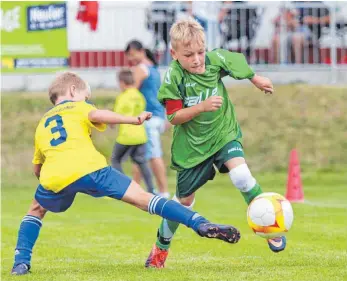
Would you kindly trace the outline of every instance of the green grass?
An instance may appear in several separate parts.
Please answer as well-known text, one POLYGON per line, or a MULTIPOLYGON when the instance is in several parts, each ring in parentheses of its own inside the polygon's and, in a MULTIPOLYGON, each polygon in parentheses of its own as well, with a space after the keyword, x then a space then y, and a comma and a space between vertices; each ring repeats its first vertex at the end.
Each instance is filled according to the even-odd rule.
MULTIPOLYGON (((180 228, 175 238, 165 270, 146 270, 143 265, 154 241, 159 218, 145 213, 123 203, 108 199, 96 199, 83 195, 77 196, 74 205, 64 214, 48 214, 44 220, 42 230, 33 254, 32 272, 29 276, 13 277, 9 275, 12 263, 18 228, 21 220, 27 209, 35 189, 33 180, 19 188, 13 188, 5 184, 2 191, 2 280, 97 280, 279 280, 347 280, 346 262, 347 258, 346 226, 347 206, 346 176, 341 173, 303 173, 303 179, 305 195, 309 203, 294 204, 295 220, 292 228, 288 235, 288 246, 285 252, 277 254, 271 252, 263 239, 254 235, 246 224, 246 207, 241 197, 231 184, 227 176, 218 175, 215 181, 208 184, 198 192, 195 209, 213 221, 233 224, 241 229, 242 237, 239 244, 231 245, 218 241, 201 238, 185 227, 180 228)), ((286 173, 255 174, 265 190, 285 193, 286 173)), ((174 177, 170 177, 170 186, 174 186, 174 177)))
MULTIPOLYGON (((292 230, 288 233, 288 249, 279 255, 271 252, 263 239, 255 236, 248 227, 246 221, 246 206, 227 176, 218 176, 198 192, 195 209, 213 221, 233 224, 241 229, 243 239, 236 245, 200 238, 189 229, 181 226, 174 240, 166 270, 144 270, 144 262, 155 240, 156 232, 160 219, 113 200, 92 198, 84 195, 77 196, 74 205, 64 214, 47 214, 37 245, 34 250, 31 276, 11 277, 10 273, 19 225, 28 208, 37 184, 35 177, 31 174, 34 130, 43 113, 50 107, 46 94, 6 94, 2 96, 1 172, 2 176, 1 258, 2 280, 89 280, 93 281, 114 280, 296 280, 347 280, 347 241, 346 237, 347 197, 346 153, 347 149, 347 115, 346 88, 318 87, 304 85, 276 86, 276 95, 265 96, 251 87, 235 87, 230 90, 230 97, 234 103, 243 132, 247 160, 253 173, 266 191, 285 193, 286 172, 289 152, 295 146, 298 150, 302 166, 305 197, 307 202, 303 204, 294 204, 295 218, 292 230)), ((109 129, 104 133, 92 133, 97 147, 108 158, 115 139, 115 131, 109 129)), ((112 109, 115 93, 98 91, 93 94, 94 101, 98 107, 112 109)), ((164 157, 167 164, 170 158, 171 132, 163 135, 164 157)), ((175 173, 168 169, 170 188, 172 192, 175 185, 175 173)))
MULTIPOLYGON (((263 94, 252 86, 238 86, 230 89, 230 97, 235 106, 236 113, 244 136, 244 144, 247 161, 253 171, 283 171, 287 169, 289 152, 292 148, 297 148, 303 169, 309 171, 318 169, 325 170, 338 170, 345 171, 347 167, 347 159, 342 151, 347 151, 347 88, 325 87, 302 85, 291 85, 287 86, 275 86, 276 92, 271 96, 263 94)), ((52 106, 49 101, 46 94, 38 93, 20 94, 6 94, 2 96, 2 137, 3 165, 11 174, 17 178, 25 171, 27 172, 32 154, 32 144, 35 127, 45 111, 52 106), (22 160, 27 158, 27 162, 22 160)), ((93 133, 93 137, 99 150, 109 158, 115 139, 115 130, 108 129, 105 133, 93 133)), ((93 101, 98 107, 112 109, 116 93, 109 91, 94 91, 93 96, 93 101)), ((170 158, 171 132, 167 132, 163 137, 164 157, 168 164, 170 158)))

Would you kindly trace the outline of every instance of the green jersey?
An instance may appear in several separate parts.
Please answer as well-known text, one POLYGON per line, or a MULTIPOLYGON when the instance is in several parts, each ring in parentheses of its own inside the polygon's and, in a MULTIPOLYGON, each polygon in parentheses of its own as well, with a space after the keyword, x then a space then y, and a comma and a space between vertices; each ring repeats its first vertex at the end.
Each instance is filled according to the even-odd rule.
MULTIPOLYGON (((233 106, 229 98, 228 93, 221 79, 225 76, 228 75, 236 79, 253 79, 254 73, 247 63, 243 54, 231 52, 221 49, 217 49, 206 53, 206 70, 204 74, 192 74, 182 68, 178 61, 172 61, 165 75, 163 83, 160 88, 158 96, 159 101, 163 104, 168 100, 182 100, 184 108, 194 106, 212 96, 223 96, 223 104, 217 111, 211 112, 204 112, 195 117, 191 120, 183 124, 174 126, 172 149, 172 168, 178 170, 191 168, 202 162, 220 150, 224 145, 233 140, 237 140, 241 142, 242 135, 233 106)), ((173 113, 167 117, 171 121, 177 113, 173 113)))

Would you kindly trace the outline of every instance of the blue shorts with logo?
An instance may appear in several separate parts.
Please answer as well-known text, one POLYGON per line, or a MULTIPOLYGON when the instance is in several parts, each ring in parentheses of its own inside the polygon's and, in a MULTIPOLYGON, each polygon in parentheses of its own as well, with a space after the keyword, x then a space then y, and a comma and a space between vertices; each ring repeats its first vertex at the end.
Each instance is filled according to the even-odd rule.
POLYGON ((94 197, 102 197, 107 196, 121 201, 131 182, 131 179, 125 175, 110 167, 106 167, 86 175, 69 185, 59 192, 57 193, 46 189, 41 185, 39 185, 36 191, 35 196, 36 201, 44 208, 52 212, 64 212, 71 206, 77 193, 82 193, 90 195, 94 197))

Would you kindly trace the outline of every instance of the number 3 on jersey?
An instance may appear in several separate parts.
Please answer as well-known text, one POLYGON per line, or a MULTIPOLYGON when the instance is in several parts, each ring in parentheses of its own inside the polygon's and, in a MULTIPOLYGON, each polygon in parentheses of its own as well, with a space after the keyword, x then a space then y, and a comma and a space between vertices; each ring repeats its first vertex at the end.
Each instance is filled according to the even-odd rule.
POLYGON ((64 127, 63 126, 63 121, 61 116, 58 114, 48 118, 45 123, 45 127, 48 127, 49 125, 52 121, 56 121, 56 126, 52 127, 51 130, 52 134, 59 132, 60 136, 57 138, 52 138, 50 142, 51 146, 57 146, 62 143, 66 141, 67 137, 67 133, 64 127))

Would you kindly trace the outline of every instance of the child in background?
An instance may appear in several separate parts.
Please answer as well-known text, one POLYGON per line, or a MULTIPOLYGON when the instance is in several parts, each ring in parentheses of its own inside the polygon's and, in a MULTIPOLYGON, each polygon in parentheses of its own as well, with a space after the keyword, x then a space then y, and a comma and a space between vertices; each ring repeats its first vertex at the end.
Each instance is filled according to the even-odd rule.
MULTIPOLYGON (((148 166, 146 158, 145 159, 147 137, 144 125, 120 124, 118 134, 113 150, 111 158, 112 167, 124 174, 121 164, 126 160, 128 155, 130 155, 132 161, 138 165, 144 178, 147 187, 147 191, 154 194, 154 189, 151 171, 148 166)), ((116 99, 114 109, 114 111, 125 116, 131 116, 135 117, 145 110, 146 106, 146 102, 143 96, 134 85, 134 79, 132 71, 129 69, 122 69, 118 76, 120 88, 122 92, 116 99)))

